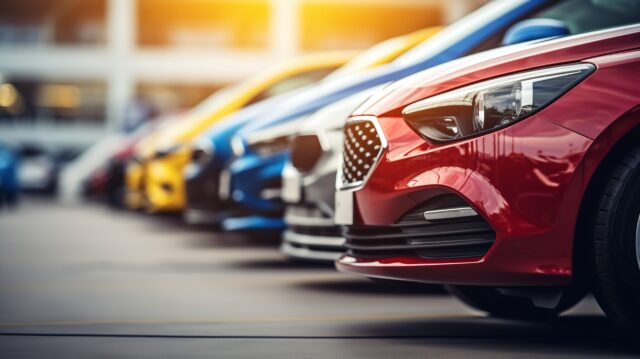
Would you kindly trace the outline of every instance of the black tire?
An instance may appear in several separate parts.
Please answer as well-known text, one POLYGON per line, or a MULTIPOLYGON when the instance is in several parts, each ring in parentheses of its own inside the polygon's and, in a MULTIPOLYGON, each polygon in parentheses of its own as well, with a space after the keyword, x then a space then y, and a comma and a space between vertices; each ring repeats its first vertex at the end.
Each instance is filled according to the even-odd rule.
POLYGON ((577 304, 586 294, 586 287, 577 285, 564 287, 546 287, 502 289, 480 286, 469 286, 449 285, 446 289, 461 301, 473 308, 487 313, 492 316, 501 318, 533 321, 550 320, 577 304), (533 297, 554 297, 554 304, 543 307, 535 305, 533 297))
POLYGON ((607 315, 628 329, 640 330, 640 252, 638 248, 640 240, 638 230, 640 219, 640 147, 634 147, 615 163, 609 176, 596 199, 596 205, 591 215, 590 248, 589 258, 592 266, 594 293, 598 302, 607 315))

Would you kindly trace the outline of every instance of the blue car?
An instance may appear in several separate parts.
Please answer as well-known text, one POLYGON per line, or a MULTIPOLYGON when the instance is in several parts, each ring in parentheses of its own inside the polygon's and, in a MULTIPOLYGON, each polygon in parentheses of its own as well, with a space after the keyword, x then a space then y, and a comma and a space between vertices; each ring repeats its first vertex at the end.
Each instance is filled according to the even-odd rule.
POLYGON ((219 197, 221 172, 225 166, 234 156, 234 145, 236 149, 242 148, 241 144, 233 144, 231 140, 238 130, 260 117, 259 116, 282 103, 300 90, 294 90, 287 93, 267 99, 240 110, 218 122, 191 143, 192 149, 192 158, 189 165, 184 169, 183 175, 185 180, 187 201, 187 208, 184 213, 185 221, 190 224, 205 225, 213 225, 218 224, 233 213, 238 213, 239 208, 232 208, 233 203, 219 197))
POLYGON ((17 170, 18 164, 17 156, 10 150, 6 147, 0 144, 0 207, 16 203, 18 199, 19 189, 17 170))
POLYGON ((229 201, 235 212, 222 222, 224 230, 284 229, 283 212, 284 208, 280 196, 282 170, 289 157, 289 141, 304 120, 323 107, 370 88, 406 77, 420 71, 470 54, 505 45, 570 34, 571 18, 551 22, 536 18, 541 14, 559 13, 571 15, 564 7, 574 7, 587 0, 495 0, 463 18, 390 63, 364 73, 344 77, 328 83, 321 83, 288 99, 284 104, 264 114, 259 121, 252 122, 241 129, 233 140, 236 156, 223 173, 221 186, 226 189, 220 194, 229 201))

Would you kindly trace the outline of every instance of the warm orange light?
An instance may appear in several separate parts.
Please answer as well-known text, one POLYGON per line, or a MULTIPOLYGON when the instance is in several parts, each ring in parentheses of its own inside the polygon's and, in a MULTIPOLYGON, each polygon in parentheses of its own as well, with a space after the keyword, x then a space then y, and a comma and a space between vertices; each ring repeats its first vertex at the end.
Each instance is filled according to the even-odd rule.
POLYGON ((266 0, 191 0, 186 1, 164 0, 139 0, 137 4, 138 22, 138 41, 141 46, 198 46, 244 48, 259 48, 268 46, 269 38, 268 34, 269 28, 270 2, 266 0))
POLYGON ((305 0, 300 2, 300 31, 301 47, 306 51, 318 51, 330 49, 365 48, 384 40, 428 27, 439 25, 443 23, 443 5, 433 2, 428 2, 386 1, 382 2, 370 1, 331 1, 305 0))

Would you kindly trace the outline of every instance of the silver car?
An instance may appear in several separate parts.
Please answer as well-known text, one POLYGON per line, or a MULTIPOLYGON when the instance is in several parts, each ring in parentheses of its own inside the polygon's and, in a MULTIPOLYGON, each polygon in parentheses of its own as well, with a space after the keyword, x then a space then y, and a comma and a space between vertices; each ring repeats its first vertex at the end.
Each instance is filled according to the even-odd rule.
POLYGON ((384 86, 379 86, 348 97, 322 109, 309 118, 292 141, 292 150, 289 162, 285 166, 282 175, 283 179, 282 198, 286 204, 285 221, 288 228, 284 233, 281 251, 293 259, 334 262, 344 251, 344 240, 340 226, 334 224, 334 200, 336 173, 342 155, 343 137, 343 126, 346 119, 353 111, 373 93, 384 86))

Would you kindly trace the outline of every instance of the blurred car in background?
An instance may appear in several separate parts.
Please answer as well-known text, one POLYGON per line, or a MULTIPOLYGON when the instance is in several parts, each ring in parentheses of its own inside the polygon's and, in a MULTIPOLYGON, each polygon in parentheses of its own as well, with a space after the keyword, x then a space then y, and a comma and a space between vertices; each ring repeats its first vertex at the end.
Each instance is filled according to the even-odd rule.
POLYGON ((59 187, 59 194, 62 200, 67 201, 77 201, 82 195, 93 194, 87 191, 87 185, 97 173, 103 173, 106 175, 105 169, 114 157, 124 161, 123 153, 128 153, 130 158, 132 156, 133 148, 141 139, 164 126, 168 125, 170 121, 178 116, 177 114, 167 114, 156 118, 147 119, 149 120, 130 133, 118 132, 107 135, 84 151, 63 169, 60 175, 59 187))
POLYGON ((129 140, 121 146, 121 148, 94 171, 84 184, 84 196, 90 199, 102 201, 106 201, 111 207, 124 208, 125 204, 125 173, 126 165, 131 159, 134 153, 137 138, 129 140))
MULTIPOLYGON (((537 319, 552 317, 572 307, 591 289, 607 314, 626 324, 640 325, 640 89, 640 25, 632 25, 545 41, 523 47, 509 47, 452 62, 405 79, 376 94, 353 113, 344 127, 344 152, 337 183, 335 219, 345 226, 347 253, 336 262, 341 271, 373 277, 448 284, 452 293, 474 308, 501 317, 537 319)), ((610 24, 640 21, 638 4, 621 9, 602 1, 571 20, 567 26, 587 28, 593 18, 610 24)))
POLYGON ((0 208, 5 206, 14 204, 18 201, 20 188, 19 187, 17 169, 19 165, 17 156, 6 146, 0 144, 0 208))
POLYGON ((84 192, 84 186, 91 175, 105 164, 107 160, 126 140, 127 136, 121 133, 115 133, 106 136, 86 150, 79 156, 61 171, 59 183, 59 196, 63 201, 70 202, 79 200, 84 192))
MULTIPOLYGON (((234 140, 237 158, 229 165, 221 180, 221 196, 232 201, 237 214, 223 222, 225 230, 240 230, 260 228, 284 229, 283 213, 284 207, 281 199, 282 171, 289 156, 289 144, 292 137, 312 114, 325 106, 376 86, 400 79, 430 67, 473 53, 507 44, 568 34, 569 29, 555 22, 549 26, 546 19, 530 23, 520 22, 536 17, 573 1, 515 1, 502 0, 491 2, 449 26, 390 63, 365 73, 346 76, 331 82, 323 83, 293 97, 259 122, 253 123, 242 129, 234 140)), ((331 228, 332 233, 322 232, 324 225, 318 225, 322 236, 336 236, 335 228, 331 228)), ((315 229, 301 223, 291 224, 302 230, 315 229)), ((342 120, 349 114, 348 107, 343 113, 342 120)))
POLYGON ((19 155, 18 180, 21 190, 30 192, 50 195, 55 194, 58 188, 58 178, 61 169, 75 158, 78 154, 76 150, 52 149, 33 144, 23 144, 15 146, 14 151, 19 155))
MULTIPOLYGON (((276 108, 284 105, 286 101, 297 93, 307 89, 303 88, 297 91, 293 91, 261 102, 228 117, 213 126, 203 135, 193 142, 193 149, 191 162, 184 172, 186 182, 187 202, 187 208, 185 212, 185 220, 192 224, 217 224, 229 215, 228 201, 221 201, 219 197, 219 182, 221 171, 233 156, 232 144, 231 139, 239 129, 248 124, 266 116, 276 108)), ((323 79, 322 83, 333 81, 342 77, 387 63, 395 59, 403 53, 435 34, 441 29, 436 27, 420 30, 412 33, 387 40, 363 52, 323 79)))
MULTIPOLYGON (((93 162, 78 164, 79 169, 74 169, 76 173, 83 173, 90 171, 87 177, 75 175, 82 178, 81 187, 85 197, 95 200, 105 200, 110 206, 121 208, 125 207, 125 177, 127 164, 132 161, 136 146, 146 137, 166 126, 170 126, 174 120, 180 119, 181 113, 161 115, 150 120, 131 133, 124 135, 119 135, 122 139, 116 147, 101 151, 92 156, 85 155, 81 156, 80 160, 84 158, 93 162)), ((71 169, 67 168, 65 172, 71 169)))
POLYGON ((190 148, 188 142, 200 134, 217 121, 235 111, 246 106, 309 84, 319 80, 340 66, 344 64, 356 54, 351 51, 345 51, 303 56, 270 69, 240 84, 224 90, 208 99, 202 104, 186 114, 187 118, 182 120, 177 124, 162 130, 150 141, 144 142, 141 151, 137 151, 136 158, 141 165, 134 165, 132 177, 139 176, 142 181, 142 188, 130 188, 134 191, 141 189, 144 193, 145 207, 148 212, 173 211, 183 211, 186 202, 184 184, 182 173, 191 158, 190 148))

